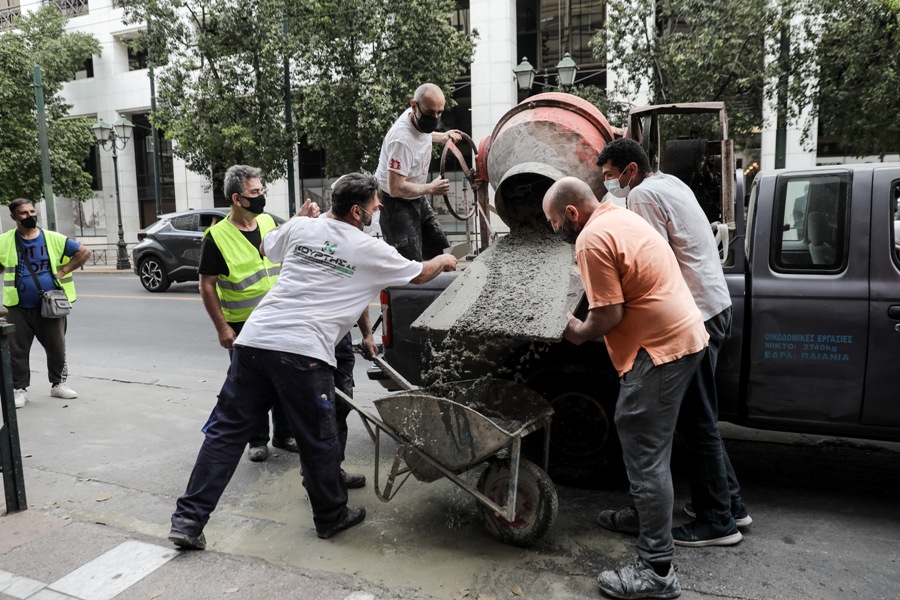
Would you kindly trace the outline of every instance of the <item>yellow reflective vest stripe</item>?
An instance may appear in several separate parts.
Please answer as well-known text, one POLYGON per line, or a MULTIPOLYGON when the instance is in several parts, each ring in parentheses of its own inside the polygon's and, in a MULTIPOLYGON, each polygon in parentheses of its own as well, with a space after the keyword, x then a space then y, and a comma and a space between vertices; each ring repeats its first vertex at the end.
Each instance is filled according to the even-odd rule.
MULTIPOLYGON (((15 240, 16 228, 0 235, 0 263, 4 267, 3 278, 3 306, 14 306, 19 303, 19 299, 16 279, 19 259, 15 240)), ((53 231, 41 230, 47 247, 51 271, 59 288, 63 289, 69 301, 73 303, 76 299, 74 280, 71 273, 61 279, 55 279, 60 266, 67 264, 71 258, 64 255, 67 236, 53 231)))
MULTIPOLYGON (((260 256, 258 248, 254 248, 244 235, 226 218, 207 230, 206 234, 211 236, 222 255, 229 269, 228 276, 219 275, 217 282, 217 291, 224 318, 229 322, 245 322, 269 289, 274 286, 281 267, 260 256)), ((256 217, 261 237, 276 227, 274 220, 270 215, 262 214, 256 217)))

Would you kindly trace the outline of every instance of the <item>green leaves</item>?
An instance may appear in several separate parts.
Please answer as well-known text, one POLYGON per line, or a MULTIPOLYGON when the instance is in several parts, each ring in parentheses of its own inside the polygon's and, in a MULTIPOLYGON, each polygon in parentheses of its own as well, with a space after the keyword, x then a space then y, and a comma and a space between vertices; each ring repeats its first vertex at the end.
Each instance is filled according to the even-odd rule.
POLYGON ((92 36, 76 33, 66 33, 64 21, 56 7, 48 6, 18 19, 18 29, 0 35, 0 123, 0 182, 0 203, 7 204, 14 198, 23 197, 38 200, 42 194, 40 149, 38 143, 37 117, 33 84, 33 66, 41 65, 48 132, 52 182, 55 194, 76 199, 91 198, 90 177, 84 170, 84 163, 94 142, 88 123, 85 119, 68 119, 69 106, 57 95, 63 83, 70 80, 88 58, 101 52, 100 44, 92 36))

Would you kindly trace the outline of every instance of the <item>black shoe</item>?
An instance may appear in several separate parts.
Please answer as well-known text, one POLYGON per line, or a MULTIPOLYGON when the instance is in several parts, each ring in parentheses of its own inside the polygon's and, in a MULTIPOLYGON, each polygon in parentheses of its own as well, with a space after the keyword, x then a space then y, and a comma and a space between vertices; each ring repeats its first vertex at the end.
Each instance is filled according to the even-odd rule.
POLYGON ((197 536, 193 536, 183 532, 179 531, 172 528, 167 538, 174 543, 174 545, 180 549, 187 550, 204 550, 206 546, 206 542, 204 534, 202 532, 197 536))
POLYGON ((735 524, 729 518, 729 525, 721 525, 714 523, 699 521, 694 521, 673 529, 672 534, 675 545, 694 547, 717 546, 729 546, 739 543, 743 537, 735 524))
POLYGON ((261 462, 267 460, 268 456, 268 449, 266 445, 261 446, 253 446, 249 447, 248 452, 248 457, 250 461, 255 462, 261 462))
POLYGON ((618 510, 604 510, 599 513, 597 520, 600 526, 611 531, 629 534, 630 535, 638 535, 639 531, 639 518, 636 509, 630 507, 618 510))
MULTIPOLYGON (((732 515, 738 528, 744 528, 748 527, 752 524, 753 520, 748 513, 743 502, 741 502, 738 506, 732 505, 732 515)), ((697 515, 693 508, 692 503, 687 503, 684 507, 684 512, 693 519, 696 519, 697 515)))
POLYGON ((278 448, 294 453, 299 453, 299 448, 297 443, 294 437, 290 437, 282 439, 273 437, 272 440, 272 445, 277 448, 278 448))
POLYGON ((366 483, 366 477, 362 474, 350 474, 341 469, 341 475, 348 489, 356 489, 364 487, 366 483))
POLYGON ((358 507, 348 507, 347 511, 342 519, 330 524, 316 525, 317 534, 320 539, 327 539, 346 529, 353 527, 363 521, 366 515, 365 507, 360 506, 358 507))

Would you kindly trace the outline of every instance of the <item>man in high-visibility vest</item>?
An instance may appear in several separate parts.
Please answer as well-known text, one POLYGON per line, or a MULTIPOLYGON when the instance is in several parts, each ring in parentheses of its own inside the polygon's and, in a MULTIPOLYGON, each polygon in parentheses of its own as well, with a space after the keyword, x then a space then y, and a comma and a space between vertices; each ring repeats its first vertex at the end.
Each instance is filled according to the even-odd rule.
POLYGON ((84 264, 90 255, 90 251, 79 243, 59 233, 38 228, 35 207, 31 200, 19 198, 9 203, 10 215, 17 227, 0 236, 0 262, 3 272, 3 303, 9 310, 8 321, 15 326, 15 331, 9 338, 16 409, 23 407, 28 400, 27 389, 30 383, 29 353, 35 337, 47 352, 48 377, 51 384, 50 396, 65 399, 77 398, 77 393, 67 385, 66 350, 65 336, 67 325, 67 317, 50 318, 44 317, 41 310, 41 291, 62 289, 71 303, 76 299, 72 272, 84 264))
MULTIPOLYGON (((259 248, 265 234, 274 229, 276 224, 272 216, 263 212, 266 202, 261 169, 243 165, 235 165, 227 169, 224 180, 224 193, 232 203, 229 215, 208 229, 202 243, 199 270, 201 299, 215 327, 220 345, 231 353, 233 343, 253 310, 276 281, 281 266, 260 255, 259 248)), ((297 444, 280 406, 276 403, 272 410, 272 446, 292 452, 298 452, 297 444)), ((248 457, 254 463, 268 459, 269 420, 267 415, 260 422, 249 444, 248 457)), ((318 216, 318 206, 307 201, 298 214, 313 217, 318 216)))

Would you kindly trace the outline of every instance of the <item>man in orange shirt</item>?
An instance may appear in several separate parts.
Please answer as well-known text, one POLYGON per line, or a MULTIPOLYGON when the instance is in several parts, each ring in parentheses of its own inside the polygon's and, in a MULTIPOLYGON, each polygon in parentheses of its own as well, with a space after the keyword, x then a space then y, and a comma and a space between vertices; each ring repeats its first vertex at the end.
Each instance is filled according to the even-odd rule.
POLYGON ((615 417, 632 498, 639 517, 638 560, 621 568, 600 573, 598 580, 600 590, 616 598, 677 598, 682 592, 671 563, 674 551, 672 532, 673 492, 670 465, 673 437, 681 402, 689 382, 701 360, 709 339, 700 313, 681 274, 676 257, 666 241, 641 217, 610 202, 600 204, 586 182, 566 176, 550 187, 543 200, 543 211, 554 231, 576 246, 576 257, 590 308, 585 321, 571 315, 563 337, 576 345, 603 336, 612 362, 621 377, 615 417))

